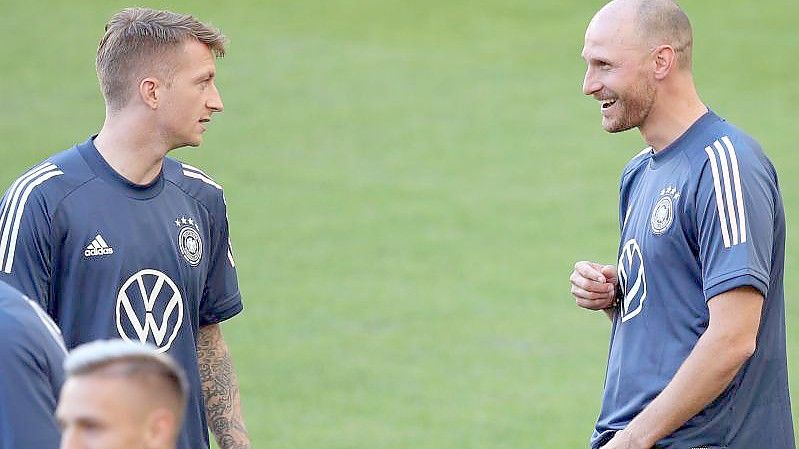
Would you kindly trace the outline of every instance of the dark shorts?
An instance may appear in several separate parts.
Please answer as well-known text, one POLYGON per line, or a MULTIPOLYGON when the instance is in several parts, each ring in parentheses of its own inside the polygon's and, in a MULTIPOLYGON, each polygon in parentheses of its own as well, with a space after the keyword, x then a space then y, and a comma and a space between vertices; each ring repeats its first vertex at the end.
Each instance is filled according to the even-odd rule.
MULTIPOLYGON (((598 443, 597 449, 600 449, 606 444, 615 436, 615 432, 610 432, 605 434, 597 441, 598 443)), ((652 448, 653 449, 667 449, 666 447, 662 446, 657 446, 657 445, 652 448)), ((715 445, 712 447, 710 446, 706 448, 709 449, 716 449, 715 445)))

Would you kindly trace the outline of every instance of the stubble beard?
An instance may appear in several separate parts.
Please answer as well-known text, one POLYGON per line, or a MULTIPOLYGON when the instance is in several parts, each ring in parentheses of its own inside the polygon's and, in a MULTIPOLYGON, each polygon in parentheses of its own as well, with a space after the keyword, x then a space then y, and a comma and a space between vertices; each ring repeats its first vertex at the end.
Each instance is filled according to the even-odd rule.
POLYGON ((646 79, 642 79, 641 82, 631 89, 627 95, 619 97, 617 101, 621 111, 614 117, 605 117, 603 120, 603 128, 610 133, 616 133, 625 131, 642 125, 648 116, 654 103, 655 97, 655 88, 654 83, 646 79))

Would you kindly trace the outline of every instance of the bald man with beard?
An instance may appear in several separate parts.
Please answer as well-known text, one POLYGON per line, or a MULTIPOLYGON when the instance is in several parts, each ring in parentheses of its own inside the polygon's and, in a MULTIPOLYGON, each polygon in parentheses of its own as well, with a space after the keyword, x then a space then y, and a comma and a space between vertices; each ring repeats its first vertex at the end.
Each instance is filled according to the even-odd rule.
POLYGON ((582 91, 598 101, 604 130, 614 133, 636 128, 648 146, 628 163, 622 172, 619 214, 621 233, 617 264, 578 261, 570 278, 572 294, 581 308, 603 311, 613 322, 602 408, 591 439, 591 449, 660 448, 795 449, 788 385, 783 282, 785 233, 784 213, 775 169, 755 140, 714 113, 700 100, 692 76, 692 29, 686 14, 671 0, 614 0, 603 7, 589 23, 582 55, 588 65, 582 91))

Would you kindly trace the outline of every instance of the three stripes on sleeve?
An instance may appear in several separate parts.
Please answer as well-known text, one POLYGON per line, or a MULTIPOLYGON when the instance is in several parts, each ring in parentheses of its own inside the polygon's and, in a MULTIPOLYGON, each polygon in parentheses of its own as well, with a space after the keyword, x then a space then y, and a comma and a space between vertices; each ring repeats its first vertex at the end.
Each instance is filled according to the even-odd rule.
POLYGON ((44 162, 25 173, 13 183, 4 197, 0 214, 0 270, 6 273, 11 273, 16 249, 21 220, 28 200, 32 191, 38 186, 50 179, 64 174, 56 165, 50 162, 44 162))
POLYGON ((724 247, 728 248, 747 241, 746 213, 737 154, 729 136, 725 136, 704 148, 709 160, 712 174, 716 203, 724 247))

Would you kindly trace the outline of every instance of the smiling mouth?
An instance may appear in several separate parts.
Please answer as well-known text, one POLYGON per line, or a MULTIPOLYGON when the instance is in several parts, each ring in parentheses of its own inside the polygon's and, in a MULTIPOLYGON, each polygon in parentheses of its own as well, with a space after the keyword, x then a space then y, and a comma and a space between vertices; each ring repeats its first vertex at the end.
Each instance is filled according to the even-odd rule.
POLYGON ((606 100, 601 103, 601 108, 602 110, 606 110, 613 106, 615 104, 617 100, 606 100))

